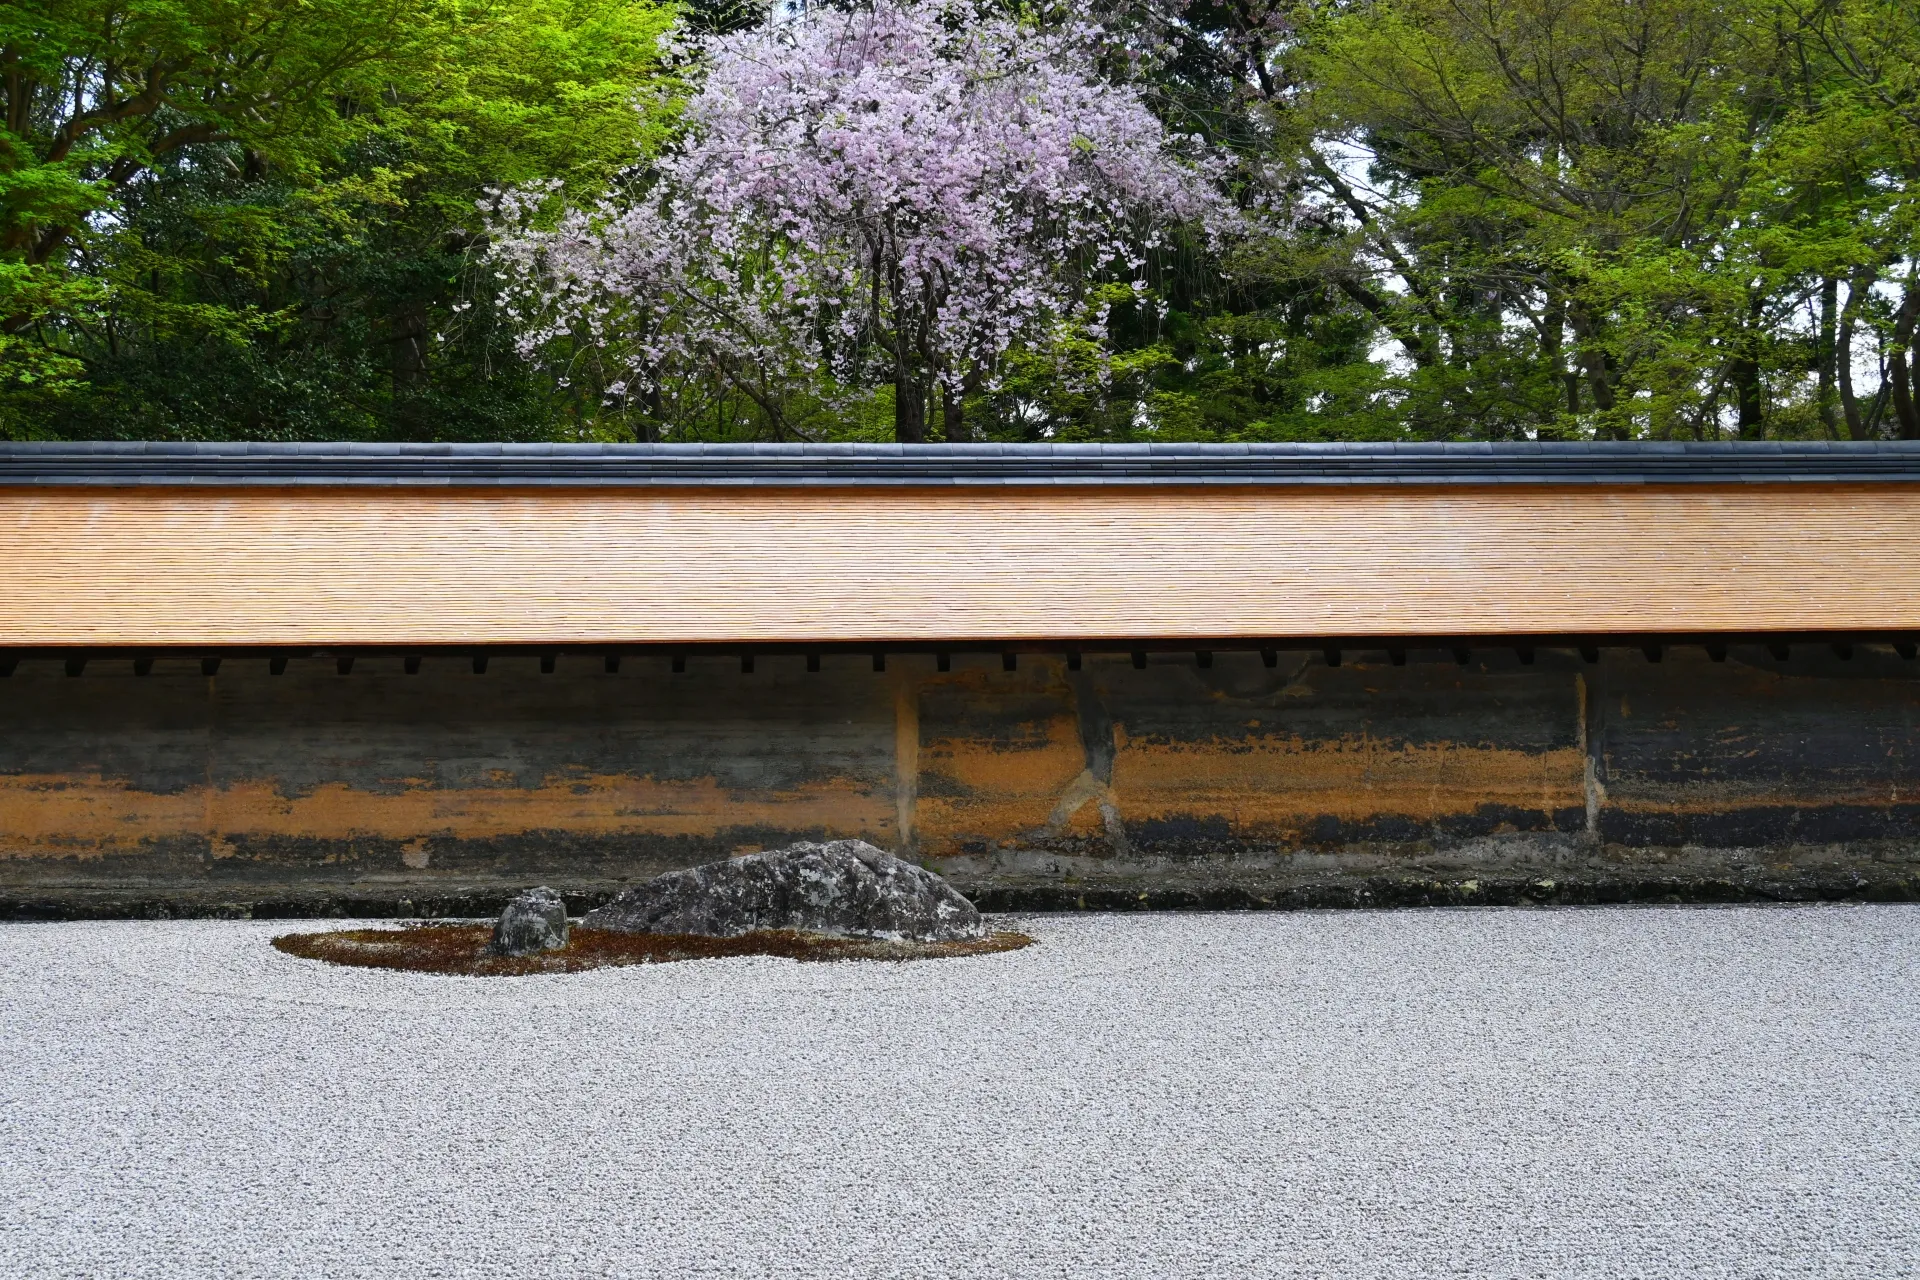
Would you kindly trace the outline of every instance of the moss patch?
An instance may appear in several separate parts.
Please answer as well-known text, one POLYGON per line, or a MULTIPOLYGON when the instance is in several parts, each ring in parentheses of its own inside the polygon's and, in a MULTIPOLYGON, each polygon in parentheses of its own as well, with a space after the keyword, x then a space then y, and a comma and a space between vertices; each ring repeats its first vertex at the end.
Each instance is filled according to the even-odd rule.
POLYGON ((1030 936, 1005 930, 972 941, 920 943, 834 937, 791 931, 762 931, 736 937, 648 934, 575 928, 564 949, 520 957, 493 956, 484 952, 492 934, 492 925, 417 924, 397 928, 340 930, 281 935, 271 945, 287 954, 341 965, 472 976, 504 976, 585 971, 597 968, 740 956, 775 956, 804 961, 882 960, 899 961, 946 958, 1012 951, 1032 944, 1030 936))

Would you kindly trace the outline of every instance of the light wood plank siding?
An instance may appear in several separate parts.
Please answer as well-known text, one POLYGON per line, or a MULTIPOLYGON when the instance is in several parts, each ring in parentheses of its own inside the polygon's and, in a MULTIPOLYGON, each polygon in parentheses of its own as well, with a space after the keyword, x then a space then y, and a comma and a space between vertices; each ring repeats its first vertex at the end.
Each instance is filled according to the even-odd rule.
POLYGON ((34 488, 0 489, 0 645, 363 645, 1046 640, 1677 631, 1920 628, 1920 486, 1852 484, 1596 487, 741 490, 636 488, 615 490, 34 488))

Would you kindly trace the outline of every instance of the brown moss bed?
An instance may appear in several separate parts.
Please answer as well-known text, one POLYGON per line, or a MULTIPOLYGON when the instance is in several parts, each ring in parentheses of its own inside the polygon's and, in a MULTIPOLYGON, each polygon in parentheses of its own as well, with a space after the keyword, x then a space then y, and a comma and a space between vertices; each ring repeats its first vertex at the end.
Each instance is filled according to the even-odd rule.
POLYGON ((1016 950, 1032 944, 1030 936, 1005 930, 973 941, 921 943, 835 937, 792 931, 762 931, 735 937, 649 934, 574 928, 564 949, 520 957, 491 956, 484 951, 492 935, 492 925, 415 923, 396 928, 350 929, 280 935, 271 944, 285 954, 341 965, 455 975, 496 976, 576 972, 609 967, 743 956, 772 956, 811 962, 864 960, 901 961, 964 957, 1016 950))

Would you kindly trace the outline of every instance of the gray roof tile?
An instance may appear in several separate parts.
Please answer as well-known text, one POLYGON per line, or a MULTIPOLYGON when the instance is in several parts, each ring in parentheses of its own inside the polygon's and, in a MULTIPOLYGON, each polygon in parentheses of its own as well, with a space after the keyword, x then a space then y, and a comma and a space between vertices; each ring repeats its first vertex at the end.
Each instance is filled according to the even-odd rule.
POLYGON ((1920 442, 1758 442, 1167 444, 673 444, 656 445, 115 442, 0 442, 0 485, 460 485, 599 486, 1232 485, 1666 483, 1920 481, 1920 442))

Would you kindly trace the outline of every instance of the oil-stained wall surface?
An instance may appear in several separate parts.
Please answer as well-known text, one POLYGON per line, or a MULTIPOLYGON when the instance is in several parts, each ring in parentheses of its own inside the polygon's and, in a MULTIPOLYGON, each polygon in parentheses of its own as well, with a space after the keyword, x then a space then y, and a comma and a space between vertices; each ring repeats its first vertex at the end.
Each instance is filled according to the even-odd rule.
POLYGON ((1475 650, 1465 665, 1446 652, 1350 653, 1335 667, 1319 654, 1152 654, 1141 668, 1126 656, 1026 657, 1009 673, 997 655, 955 655, 946 673, 928 656, 892 655, 883 674, 865 656, 759 657, 749 674, 735 658, 627 659, 616 674, 595 657, 562 657, 549 675, 534 657, 497 657, 478 675, 464 656, 431 657, 411 676, 398 658, 361 657, 345 676, 327 659, 296 660, 277 677, 264 659, 229 659, 210 677, 194 661, 162 659, 142 678, 124 661, 95 661, 74 678, 57 662, 26 661, 0 685, 0 909, 11 915, 483 911, 513 887, 548 882, 585 901, 669 868, 803 838, 857 836, 927 862, 991 906, 1217 905, 1920 896, 1920 666, 1883 647, 1800 646, 1784 656, 1741 645, 1716 662, 1702 649, 1603 650, 1598 664, 1564 651, 1475 650))

